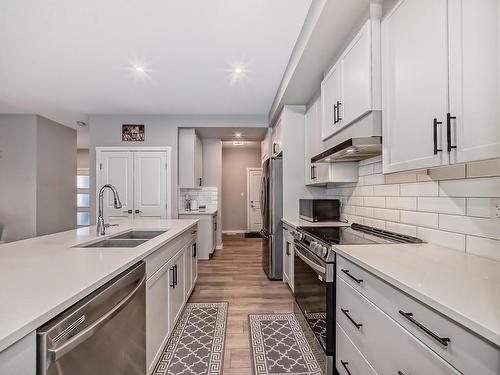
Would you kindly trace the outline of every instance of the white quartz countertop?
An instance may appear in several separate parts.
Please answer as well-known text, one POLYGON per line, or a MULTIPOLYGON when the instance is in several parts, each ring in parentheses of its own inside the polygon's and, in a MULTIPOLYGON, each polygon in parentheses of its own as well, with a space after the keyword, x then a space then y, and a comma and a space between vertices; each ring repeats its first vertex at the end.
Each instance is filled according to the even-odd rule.
POLYGON ((215 215, 217 212, 217 210, 211 209, 207 210, 201 210, 183 211, 179 211, 179 215, 215 215))
POLYGON ((445 315, 495 344, 500 345, 500 262, 431 244, 392 244, 390 245, 343 245, 336 246, 336 252, 390 283, 396 287, 445 315))
POLYGON ((350 224, 345 222, 337 221, 314 222, 309 221, 302 219, 294 219, 282 218, 282 222, 296 229, 298 227, 339 227, 350 226, 350 224))
POLYGON ((95 226, 4 244, 0 246, 0 352, 4 349, 34 330, 122 272, 196 224, 198 220, 137 220, 119 221, 119 226, 107 228, 105 237, 97 236, 95 226), (131 229, 167 230, 167 232, 148 241, 134 248, 74 248, 73 246, 127 231, 131 229))

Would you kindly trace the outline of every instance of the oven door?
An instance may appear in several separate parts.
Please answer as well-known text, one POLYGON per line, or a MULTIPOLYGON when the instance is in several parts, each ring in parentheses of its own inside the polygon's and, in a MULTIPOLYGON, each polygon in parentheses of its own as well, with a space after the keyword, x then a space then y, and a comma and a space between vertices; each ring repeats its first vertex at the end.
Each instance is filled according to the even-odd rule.
POLYGON ((334 302, 334 286, 333 282, 327 282, 327 266, 332 266, 327 264, 295 240, 294 243, 295 250, 294 257, 294 295, 295 299, 311 329, 327 355, 333 355, 334 349, 334 313, 335 309, 334 302))

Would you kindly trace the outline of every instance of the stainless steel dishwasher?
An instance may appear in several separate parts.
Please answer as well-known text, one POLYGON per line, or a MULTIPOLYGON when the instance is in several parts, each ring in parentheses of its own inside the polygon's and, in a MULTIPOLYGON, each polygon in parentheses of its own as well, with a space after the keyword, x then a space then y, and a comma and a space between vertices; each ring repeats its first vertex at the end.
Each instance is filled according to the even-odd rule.
POLYGON ((118 276, 37 330, 37 375, 139 375, 146 375, 146 333, 145 310, 145 264, 140 262, 118 276))

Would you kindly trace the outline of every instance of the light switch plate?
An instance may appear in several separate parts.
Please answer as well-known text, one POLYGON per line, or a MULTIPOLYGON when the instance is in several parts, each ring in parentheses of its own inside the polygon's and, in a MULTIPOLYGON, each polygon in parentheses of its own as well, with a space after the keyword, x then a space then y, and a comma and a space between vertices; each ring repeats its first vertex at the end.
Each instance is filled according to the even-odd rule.
POLYGON ((498 199, 492 199, 491 202, 491 215, 490 215, 492 219, 497 221, 500 222, 500 198, 496 198, 498 199))

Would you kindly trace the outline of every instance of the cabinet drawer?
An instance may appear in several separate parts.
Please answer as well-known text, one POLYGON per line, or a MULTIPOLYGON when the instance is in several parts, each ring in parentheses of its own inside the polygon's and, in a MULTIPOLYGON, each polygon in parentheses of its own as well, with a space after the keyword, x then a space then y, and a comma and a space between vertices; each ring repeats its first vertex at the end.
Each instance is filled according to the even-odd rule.
POLYGON ((500 353, 499 349, 427 306, 418 301, 348 260, 339 256, 337 260, 337 275, 363 295, 440 356, 464 374, 500 375, 500 353), (440 343, 422 328, 418 326, 416 322, 441 338, 450 338, 449 342, 440 343), (401 313, 411 313, 413 322, 401 313), (362 280, 359 284, 356 280, 362 280))
POLYGON ((375 371, 348 337, 344 330, 336 323, 336 368, 340 375, 376 375, 375 371))
POLYGON ((422 374, 444 375, 459 374, 456 370, 438 356, 412 335, 340 278, 337 278, 337 302, 336 315, 338 324, 342 327, 353 343, 377 372, 381 374, 398 374, 398 372, 415 375, 422 374))
POLYGON ((196 235, 197 231, 196 227, 190 228, 184 233, 170 241, 161 247, 145 258, 146 268, 146 273, 148 278, 150 277, 157 271, 176 254, 180 250, 192 241, 196 241, 196 235))

